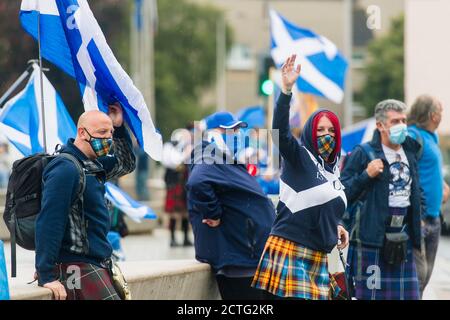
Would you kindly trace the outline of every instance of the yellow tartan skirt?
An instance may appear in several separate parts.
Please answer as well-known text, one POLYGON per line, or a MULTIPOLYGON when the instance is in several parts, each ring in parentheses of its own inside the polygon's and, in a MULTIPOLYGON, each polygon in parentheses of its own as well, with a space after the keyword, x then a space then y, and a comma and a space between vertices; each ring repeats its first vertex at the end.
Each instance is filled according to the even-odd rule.
POLYGON ((312 250, 299 245, 293 242, 283 238, 271 235, 267 241, 252 283, 253 287, 264 290, 281 297, 289 297, 312 300, 330 300, 330 285, 334 287, 335 283, 330 283, 330 276, 328 270, 328 261, 326 253, 312 250))

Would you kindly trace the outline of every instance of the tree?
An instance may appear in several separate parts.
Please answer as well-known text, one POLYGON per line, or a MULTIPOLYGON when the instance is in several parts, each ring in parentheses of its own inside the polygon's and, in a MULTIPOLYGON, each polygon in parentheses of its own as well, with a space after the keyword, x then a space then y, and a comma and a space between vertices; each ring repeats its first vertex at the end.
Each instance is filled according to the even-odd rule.
POLYGON ((359 99, 365 107, 368 116, 373 115, 375 106, 378 102, 388 98, 404 100, 404 16, 402 15, 392 20, 390 31, 388 34, 380 38, 373 40, 369 46, 369 62, 365 70, 367 78, 359 99))
MULTIPOLYGON (((155 41, 155 83, 156 117, 157 126, 166 139, 175 128, 184 127, 188 121, 201 119, 207 113, 212 110, 199 107, 200 94, 214 82, 216 71, 216 22, 222 13, 214 7, 194 4, 185 0, 166 0, 158 2, 158 10, 159 18, 158 31, 155 41)), ((231 39, 229 27, 227 30, 227 42, 229 45, 231 39)))

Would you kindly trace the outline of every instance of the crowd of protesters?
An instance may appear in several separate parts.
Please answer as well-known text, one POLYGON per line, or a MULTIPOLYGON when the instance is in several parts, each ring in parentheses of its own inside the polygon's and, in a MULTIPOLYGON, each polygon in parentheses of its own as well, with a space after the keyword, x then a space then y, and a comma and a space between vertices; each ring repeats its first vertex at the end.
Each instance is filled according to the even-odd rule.
MULTIPOLYGON (((251 136, 244 134, 248 123, 236 119, 230 112, 218 112, 206 117, 203 128, 191 126, 176 131, 164 146, 162 163, 165 168, 166 197, 165 210, 168 214, 171 247, 195 245, 196 260, 211 264, 222 299, 287 299, 324 300, 336 298, 341 290, 350 298, 374 300, 420 300, 431 276, 439 242, 441 205, 449 200, 449 188, 443 177, 443 163, 437 131, 442 118, 443 106, 436 98, 427 95, 419 96, 410 109, 401 101, 389 99, 379 102, 375 107, 376 129, 370 142, 359 144, 341 161, 341 127, 337 114, 321 108, 308 117, 299 137, 294 136, 289 125, 289 113, 292 90, 301 72, 301 66, 296 64, 296 55, 291 55, 281 68, 281 90, 273 116, 273 141, 278 153, 262 152, 251 136), (328 255, 335 247, 340 251, 348 247, 345 288, 329 272, 328 255), (176 223, 180 220, 184 238, 181 244, 176 239, 176 223), (268 196, 269 188, 280 194, 276 208, 268 196), (266 169, 275 162, 273 157, 281 157, 281 170, 266 169), (189 224, 194 234, 193 244, 190 239, 189 224), (194 138, 200 131, 200 139, 194 138)), ((130 137, 123 123, 123 112, 118 104, 110 105, 108 115, 98 111, 90 111, 83 114, 78 122, 76 138, 69 141, 60 151, 67 156, 58 157, 47 166, 43 174, 43 198, 41 212, 36 222, 36 277, 40 285, 51 289, 56 299, 122 299, 127 298, 114 281, 117 275, 111 260, 113 252, 108 236, 111 226, 111 215, 104 201, 104 183, 133 171, 137 165, 130 137), (68 280, 73 264, 81 270, 82 288, 72 288, 68 280)), ((146 188, 148 165, 144 160, 138 179, 138 189, 146 188)), ((140 199, 148 200, 148 193, 141 190, 140 199)), ((126 233, 116 222, 112 227, 126 233)))
POLYGON ((449 198, 449 189, 443 178, 443 163, 436 131, 442 118, 443 105, 436 99, 427 95, 420 96, 409 110, 403 102, 390 99, 382 101, 375 106, 374 115, 377 126, 371 141, 357 146, 346 156, 345 163, 341 162, 341 129, 338 117, 330 110, 320 109, 312 114, 306 122, 299 139, 293 136, 289 127, 289 113, 292 88, 300 73, 300 66, 295 67, 295 54, 285 62, 282 68, 282 88, 274 113, 272 129, 279 133, 274 141, 282 159, 278 204, 274 216, 264 202, 262 192, 246 172, 235 152, 229 155, 234 162, 223 163, 224 154, 241 138, 240 130, 247 125, 234 119, 231 114, 217 113, 206 119, 216 119, 217 123, 208 125, 206 129, 216 129, 202 141, 202 151, 214 145, 212 165, 194 160, 187 183, 188 210, 194 233, 197 259, 210 264, 215 272, 223 299, 227 299, 227 292, 243 298, 324 300, 334 298, 343 289, 349 298, 377 300, 420 300, 432 272, 440 235, 440 208, 449 198), (342 288, 329 273, 327 255, 336 247, 341 250, 347 247, 347 288, 342 288), (249 223, 260 235, 256 243, 249 234, 249 223), (241 289, 233 292, 232 287, 241 289))

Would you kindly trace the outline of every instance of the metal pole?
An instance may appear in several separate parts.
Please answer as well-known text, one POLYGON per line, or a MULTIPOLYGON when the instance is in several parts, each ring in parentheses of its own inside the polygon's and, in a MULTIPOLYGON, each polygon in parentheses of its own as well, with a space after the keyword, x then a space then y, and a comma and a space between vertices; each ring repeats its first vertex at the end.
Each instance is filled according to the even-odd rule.
POLYGON ((353 0, 343 0, 344 14, 344 51, 346 56, 348 60, 348 68, 346 78, 344 97, 344 125, 347 126, 351 125, 353 122, 353 96, 352 73, 352 65, 353 43, 353 0))
POLYGON ((32 67, 33 66, 29 66, 9 88, 3 95, 0 99, 0 106, 1 108, 3 104, 8 98, 17 88, 29 75, 31 71, 32 67))
POLYGON ((156 9, 155 0, 150 0, 147 4, 148 8, 147 13, 149 26, 148 49, 148 57, 146 57, 148 60, 148 66, 147 70, 148 74, 148 95, 150 107, 150 111, 152 118, 156 120, 155 96, 154 75, 154 45, 155 25, 154 27, 156 12, 154 12, 156 9))
POLYGON ((217 21, 216 28, 216 78, 217 111, 226 110, 226 83, 225 79, 226 71, 225 65, 226 53, 226 32, 224 16, 221 14, 217 21))
POLYGON ((43 142, 44 152, 47 153, 46 129, 45 122, 45 116, 44 99, 43 78, 42 56, 41 52, 41 48, 40 19, 40 14, 39 12, 38 19, 38 43, 39 59, 40 73, 41 105, 42 122, 43 134, 43 142))
MULTIPOLYGON (((267 128, 270 130, 272 127, 273 118, 275 106, 274 107, 275 101, 275 92, 273 89, 273 91, 267 98, 267 128)), ((270 160, 272 165, 273 163, 273 143, 272 139, 268 139, 267 143, 268 149, 268 157, 270 160)), ((269 79, 274 83, 276 68, 272 67, 270 67, 269 72, 269 79)))

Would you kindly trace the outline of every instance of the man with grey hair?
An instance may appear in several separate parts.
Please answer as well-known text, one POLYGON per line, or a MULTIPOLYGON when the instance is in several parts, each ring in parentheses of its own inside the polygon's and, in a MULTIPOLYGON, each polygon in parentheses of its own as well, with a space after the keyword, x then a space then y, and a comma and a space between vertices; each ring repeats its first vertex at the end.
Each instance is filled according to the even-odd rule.
POLYGON ((413 248, 420 248, 421 234, 421 192, 418 179, 416 156, 419 144, 407 135, 406 116, 406 106, 403 102, 391 99, 382 101, 374 108, 377 125, 372 141, 355 147, 345 164, 341 178, 348 201, 348 212, 352 219, 350 245, 347 259, 349 264, 348 273, 354 284, 354 295, 357 299, 376 300, 416 300, 420 298, 418 279, 413 256, 413 248))
POLYGON ((425 201, 425 207, 422 213, 422 249, 414 251, 415 260, 419 277, 420 290, 421 296, 430 279, 433 269, 437 251, 441 229, 440 213, 441 205, 449 200, 449 187, 444 181, 442 168, 443 164, 442 155, 439 146, 439 138, 436 132, 442 118, 443 107, 439 100, 429 95, 421 95, 416 100, 412 106, 408 116, 409 134, 421 144, 421 148, 417 154, 419 175, 420 183, 423 190, 425 201))

